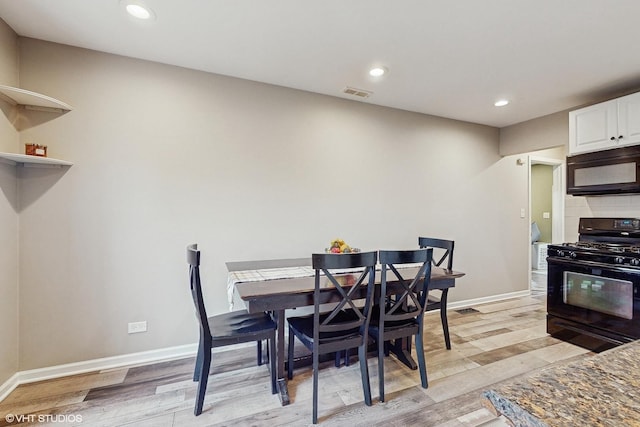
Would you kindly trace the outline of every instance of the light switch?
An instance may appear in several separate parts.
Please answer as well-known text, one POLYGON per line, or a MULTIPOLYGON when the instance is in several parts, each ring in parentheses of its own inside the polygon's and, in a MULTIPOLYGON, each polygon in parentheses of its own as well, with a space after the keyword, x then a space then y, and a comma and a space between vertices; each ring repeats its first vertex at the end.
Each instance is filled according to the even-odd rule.
POLYGON ((550 219, 550 213, 548 212, 543 212, 543 219, 550 219))
POLYGON ((526 215, 525 208, 521 208, 520 211, 520 218, 525 218, 525 213, 526 215))

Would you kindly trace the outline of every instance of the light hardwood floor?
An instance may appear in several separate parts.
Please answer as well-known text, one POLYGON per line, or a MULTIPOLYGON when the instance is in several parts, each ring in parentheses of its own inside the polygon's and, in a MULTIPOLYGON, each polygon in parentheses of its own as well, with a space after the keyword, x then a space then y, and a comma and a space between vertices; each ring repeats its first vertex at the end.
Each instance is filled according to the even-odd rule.
MULTIPOLYGON (((496 417, 482 405, 482 392, 499 383, 562 360, 592 355, 588 351, 547 336, 545 328, 545 296, 533 296, 474 306, 475 311, 464 313, 451 310, 449 314, 452 350, 445 350, 438 313, 428 313, 425 323, 427 328, 425 349, 430 388, 421 389, 419 374, 387 357, 385 381, 386 402, 378 402, 377 358, 372 355, 368 360, 374 401, 371 407, 364 406, 358 364, 354 356, 350 366, 336 369, 331 362, 322 366, 320 376, 319 423, 323 425, 446 426, 507 426, 503 417, 496 417)), ((268 367, 255 365, 255 346, 216 350, 203 414, 197 418, 193 414, 196 385, 191 379, 194 359, 190 358, 142 366, 128 367, 21 385, 0 404, 0 426, 11 425, 4 419, 7 414, 32 416, 35 425, 126 426, 252 426, 309 425, 311 421, 311 367, 297 369, 289 386, 292 404, 282 408, 276 395, 271 395, 268 367), (57 417, 47 424, 36 420, 39 415, 57 417)))

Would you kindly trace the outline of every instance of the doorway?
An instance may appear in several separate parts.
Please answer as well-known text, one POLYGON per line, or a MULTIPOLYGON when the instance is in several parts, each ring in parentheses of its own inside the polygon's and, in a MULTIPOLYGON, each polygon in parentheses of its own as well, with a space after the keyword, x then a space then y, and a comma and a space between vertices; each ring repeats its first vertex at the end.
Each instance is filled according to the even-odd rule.
POLYGON ((547 273, 546 262, 546 253, 547 245, 551 243, 562 243, 564 239, 564 195, 565 191, 564 172, 564 164, 562 160, 533 156, 529 156, 528 162, 529 202, 529 220, 532 230, 532 236, 529 254, 529 289, 532 295, 546 294, 547 273))

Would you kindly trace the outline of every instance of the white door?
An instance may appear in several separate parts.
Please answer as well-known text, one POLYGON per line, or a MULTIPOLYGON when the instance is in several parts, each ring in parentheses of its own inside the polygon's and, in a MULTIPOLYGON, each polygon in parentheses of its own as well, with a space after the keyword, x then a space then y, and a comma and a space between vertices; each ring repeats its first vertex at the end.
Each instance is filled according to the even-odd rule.
MULTIPOLYGON (((529 187, 528 191, 529 195, 529 223, 532 219, 532 185, 531 172, 532 166, 537 164, 548 165, 552 167, 553 175, 551 187, 545 191, 551 191, 552 205, 551 216, 552 226, 551 235, 552 233, 551 243, 558 244, 564 242, 564 196, 566 191, 565 176, 565 166, 562 160, 533 156, 529 156, 528 162, 529 170, 529 187)), ((546 293, 546 270, 536 270, 534 265, 530 264, 529 275, 530 291, 534 294, 546 293)), ((529 260, 533 261, 534 253, 530 252, 529 260)), ((534 245, 529 245, 532 252, 534 249, 534 245)))

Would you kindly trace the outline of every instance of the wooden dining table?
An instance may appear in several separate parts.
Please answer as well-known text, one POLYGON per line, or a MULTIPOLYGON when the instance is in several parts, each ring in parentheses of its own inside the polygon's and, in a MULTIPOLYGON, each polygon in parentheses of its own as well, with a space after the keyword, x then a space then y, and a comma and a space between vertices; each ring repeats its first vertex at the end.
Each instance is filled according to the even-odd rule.
MULTIPOLYGON (((276 345, 276 357, 277 381, 279 396, 283 406, 288 405, 290 401, 285 373, 286 369, 285 332, 286 325, 285 310, 313 306, 313 296, 315 285, 315 272, 311 266, 311 258, 298 258, 294 259, 230 262, 226 263, 228 271, 228 292, 230 309, 233 309, 235 296, 239 298, 250 313, 270 312, 277 324, 276 345)), ((463 276, 462 272, 452 271, 437 267, 432 267, 429 290, 442 290, 445 298, 448 290, 455 286, 455 280, 463 276)), ((321 291, 321 303, 330 303, 339 300, 339 294, 332 284, 327 280, 321 291)), ((407 350, 397 349, 396 357, 415 370, 415 363, 407 350)), ((413 278, 418 270, 418 265, 400 269, 405 278, 413 278)), ((392 280, 388 285, 388 293, 392 294, 403 291, 401 285, 392 280)), ((355 272, 345 271, 338 275, 347 279, 355 272)), ((376 271, 375 283, 379 285, 381 278, 379 267, 376 271)))

